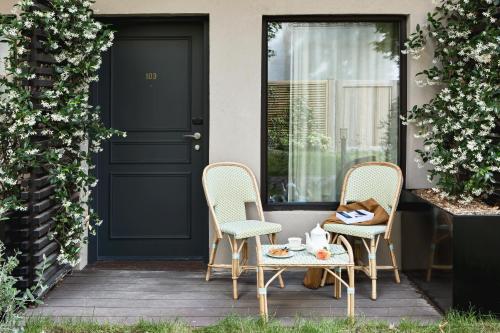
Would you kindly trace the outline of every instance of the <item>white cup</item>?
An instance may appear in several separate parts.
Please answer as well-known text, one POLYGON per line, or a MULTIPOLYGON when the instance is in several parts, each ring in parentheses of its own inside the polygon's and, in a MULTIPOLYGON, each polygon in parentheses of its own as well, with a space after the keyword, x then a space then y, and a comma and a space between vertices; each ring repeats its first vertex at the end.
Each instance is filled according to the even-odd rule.
POLYGON ((290 249, 295 249, 300 248, 302 244, 301 241, 302 241, 300 237, 292 237, 288 238, 288 245, 290 249))

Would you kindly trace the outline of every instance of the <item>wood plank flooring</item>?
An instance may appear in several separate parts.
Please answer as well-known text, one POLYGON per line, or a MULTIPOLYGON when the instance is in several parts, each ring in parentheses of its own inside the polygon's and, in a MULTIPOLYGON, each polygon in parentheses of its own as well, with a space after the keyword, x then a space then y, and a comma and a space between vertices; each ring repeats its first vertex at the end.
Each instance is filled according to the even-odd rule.
MULTIPOLYGON (((211 282, 205 282, 203 269, 199 268, 151 271, 95 268, 74 272, 46 296, 44 304, 28 311, 28 315, 52 316, 57 319, 77 319, 119 323, 134 323, 141 319, 145 319, 154 321, 179 319, 197 326, 210 324, 230 314, 258 317, 258 301, 256 296, 255 273, 251 272, 244 274, 239 281, 240 300, 232 301, 231 282, 230 276, 227 272, 215 273, 211 282)), ((440 320, 441 315, 419 292, 413 284, 403 275, 401 284, 394 284, 391 274, 382 274, 379 280, 379 297, 376 302, 369 299, 371 283, 367 278, 358 273, 356 279, 356 313, 358 318, 385 320, 391 322, 398 322, 403 318, 428 322, 440 320)), ((315 319, 324 318, 343 318, 346 314, 346 297, 338 300, 332 298, 332 287, 328 286, 315 290, 310 290, 302 286, 303 272, 285 272, 284 276, 286 289, 279 289, 276 282, 268 288, 269 310, 270 314, 285 323, 292 323, 299 316, 315 319)))

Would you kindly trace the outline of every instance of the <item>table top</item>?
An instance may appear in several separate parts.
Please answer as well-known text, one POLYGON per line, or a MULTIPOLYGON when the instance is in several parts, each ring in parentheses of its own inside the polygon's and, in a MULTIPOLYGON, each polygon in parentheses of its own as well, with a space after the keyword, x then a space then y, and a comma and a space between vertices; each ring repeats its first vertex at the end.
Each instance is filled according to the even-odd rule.
POLYGON ((260 265, 265 266, 276 266, 283 267, 287 266, 308 267, 324 267, 347 266, 351 264, 349 261, 349 256, 346 250, 342 245, 336 244, 330 244, 330 251, 332 255, 329 259, 323 260, 317 259, 316 257, 305 250, 301 251, 291 251, 296 254, 289 258, 276 258, 266 255, 271 248, 284 247, 288 245, 282 244, 278 244, 274 245, 262 245, 260 265))

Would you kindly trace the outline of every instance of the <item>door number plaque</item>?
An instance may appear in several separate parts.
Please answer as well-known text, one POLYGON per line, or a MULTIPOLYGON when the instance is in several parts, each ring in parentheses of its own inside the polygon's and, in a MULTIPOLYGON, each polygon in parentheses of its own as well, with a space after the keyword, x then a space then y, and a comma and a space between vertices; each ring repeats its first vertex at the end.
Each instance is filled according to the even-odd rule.
POLYGON ((156 72, 147 72, 149 73, 145 73, 145 79, 148 80, 157 80, 158 75, 157 74, 156 72))

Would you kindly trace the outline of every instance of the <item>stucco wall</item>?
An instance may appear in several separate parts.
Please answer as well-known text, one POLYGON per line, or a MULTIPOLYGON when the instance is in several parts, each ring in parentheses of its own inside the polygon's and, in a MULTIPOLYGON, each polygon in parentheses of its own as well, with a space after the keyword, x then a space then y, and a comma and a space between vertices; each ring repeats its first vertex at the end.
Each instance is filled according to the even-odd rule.
MULTIPOLYGON (((209 14, 210 64, 210 162, 229 160, 245 163, 253 169, 259 179, 260 163, 261 71, 261 35, 262 15, 311 14, 401 14, 408 15, 408 30, 412 32, 414 25, 424 23, 426 13, 431 10, 433 5, 431 0, 359 0, 353 1, 335 0, 147 0, 97 0, 95 7, 97 14, 138 15, 162 14, 166 15, 209 14)), ((290 235, 301 235, 327 216, 328 212, 295 211, 291 212, 270 212, 266 214, 268 219, 282 224, 285 230, 280 237, 283 241, 290 235)), ((416 87, 414 75, 430 63, 430 53, 428 49, 419 62, 408 60, 408 107, 425 102, 432 96, 433 91, 416 87)), ((408 188, 428 187, 424 169, 418 169, 414 161, 415 155, 414 151, 420 144, 413 137, 413 130, 409 128, 407 136, 407 164, 406 183, 408 188)), ((0 12, 9 13, 14 1, 9 0, 0 0, 0 12)), ((397 240, 399 226, 395 226, 394 235, 397 240)))

